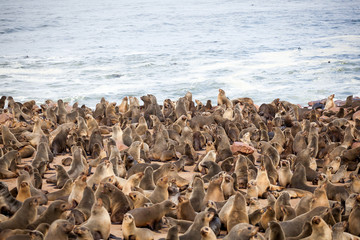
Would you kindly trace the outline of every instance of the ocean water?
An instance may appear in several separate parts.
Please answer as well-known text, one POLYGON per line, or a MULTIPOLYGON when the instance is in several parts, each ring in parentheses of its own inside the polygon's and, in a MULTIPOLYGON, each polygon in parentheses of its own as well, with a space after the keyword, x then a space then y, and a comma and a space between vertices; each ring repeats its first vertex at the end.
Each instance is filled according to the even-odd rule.
POLYGON ((319 1, 307 0, 269 1, 249 0, 188 0, 178 1, 156 0, 102 0, 56 1, 0 0, 0 95, 12 95, 18 102, 34 99, 40 103, 48 99, 56 100, 61 98, 72 103, 77 101, 93 108, 103 95, 108 100, 120 103, 124 96, 140 96, 150 93, 155 95, 160 103, 167 98, 174 100, 190 91, 195 99, 203 101, 210 99, 215 103, 219 88, 225 89, 228 98, 251 97, 257 104, 270 102, 276 98, 304 105, 311 100, 322 99, 335 92, 335 99, 344 99, 349 95, 360 96, 360 5, 358 0, 335 0, 319 1))

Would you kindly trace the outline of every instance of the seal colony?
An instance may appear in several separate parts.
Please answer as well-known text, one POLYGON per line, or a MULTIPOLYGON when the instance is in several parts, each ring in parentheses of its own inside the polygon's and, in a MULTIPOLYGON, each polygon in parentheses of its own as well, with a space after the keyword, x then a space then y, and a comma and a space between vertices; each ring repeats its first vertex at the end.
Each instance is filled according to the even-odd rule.
POLYGON ((140 98, 143 104, 135 97, 125 97, 120 104, 107 102, 103 97, 94 110, 84 105, 80 107, 76 102, 72 107, 60 100, 56 102, 49 100, 38 106, 33 100, 21 104, 9 96, 0 98, 0 118, 1 130, 0 147, 0 239, 162 239, 225 239, 360 239, 360 100, 349 96, 346 101, 335 102, 333 94, 323 101, 311 102, 307 108, 278 99, 256 106, 250 98, 227 99, 224 89, 219 89, 217 106, 213 106, 210 100, 205 103, 193 99, 190 92, 175 101, 167 99, 159 106, 155 96, 149 94, 140 98))

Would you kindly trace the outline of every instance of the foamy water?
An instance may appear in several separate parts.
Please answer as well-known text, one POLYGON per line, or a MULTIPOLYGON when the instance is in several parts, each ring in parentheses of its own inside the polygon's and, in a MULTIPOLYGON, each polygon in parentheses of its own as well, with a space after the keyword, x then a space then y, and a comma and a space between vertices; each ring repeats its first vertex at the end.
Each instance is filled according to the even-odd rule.
POLYGON ((278 97, 295 103, 304 104, 311 100, 324 98, 335 92, 335 99, 344 99, 350 94, 360 95, 360 6, 357 1, 260 1, 189 0, 181 1, 150 0, 140 1, 68 1, 27 1, 23 0, 11 1, 3 0, 0 9, 0 95, 11 95, 18 101, 33 99, 42 102, 47 99, 63 99, 70 102, 79 101, 93 107, 103 95, 110 101, 120 102, 122 97, 131 95, 139 97, 148 93, 154 94, 160 102, 167 98, 176 99, 191 90, 194 98, 203 101, 210 99, 215 102, 219 87, 224 89, 229 98, 250 97, 257 103, 269 102, 278 97))

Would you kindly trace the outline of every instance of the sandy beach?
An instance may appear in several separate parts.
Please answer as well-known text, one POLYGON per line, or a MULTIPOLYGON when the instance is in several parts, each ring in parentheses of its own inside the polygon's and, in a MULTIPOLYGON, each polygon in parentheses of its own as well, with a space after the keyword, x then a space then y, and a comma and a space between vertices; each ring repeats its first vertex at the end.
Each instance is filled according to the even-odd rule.
MULTIPOLYGON (((258 196, 258 209, 270 206, 266 196, 273 194, 276 197, 288 188, 297 186, 293 179, 285 186, 280 186, 279 173, 282 161, 286 159, 290 161, 292 174, 298 171, 296 167, 298 163, 307 164, 305 180, 308 187, 320 187, 323 176, 332 178, 342 165, 346 164, 348 169, 339 181, 326 185, 340 186, 348 193, 340 195, 346 197, 343 202, 329 196, 319 206, 328 206, 332 209, 343 205, 350 194, 359 194, 357 186, 359 175, 357 167, 360 157, 354 153, 359 149, 360 133, 360 106, 357 98, 349 98, 345 101, 334 102, 333 97, 319 101, 310 102, 307 108, 279 100, 259 106, 254 105, 250 98, 240 98, 229 100, 221 89, 217 103, 209 104, 193 101, 190 92, 183 98, 170 101, 165 100, 163 104, 158 104, 152 94, 140 99, 145 103, 140 105, 137 98, 124 98, 122 102, 109 103, 104 99, 96 106, 95 110, 76 104, 72 106, 58 102, 49 101, 40 105, 33 103, 19 103, 9 98, 1 109, 0 120, 2 132, 1 141, 2 157, 13 149, 20 151, 26 146, 32 145, 35 150, 40 142, 33 141, 39 132, 48 138, 48 145, 54 156, 52 163, 46 162, 47 168, 44 173, 41 190, 45 193, 50 193, 58 190, 55 185, 45 181, 56 174, 54 165, 63 165, 62 160, 69 157, 74 160, 73 154, 69 152, 72 146, 82 146, 87 165, 91 164, 102 155, 97 166, 104 161, 111 160, 111 145, 115 146, 121 157, 118 162, 119 166, 127 167, 127 171, 139 163, 158 164, 155 170, 166 163, 180 164, 177 173, 186 184, 176 183, 178 189, 183 189, 177 196, 192 196, 186 189, 192 186, 194 174, 200 175, 206 190, 210 183, 205 179, 211 170, 204 166, 201 173, 195 171, 198 163, 202 161, 209 151, 213 151, 216 157, 210 161, 214 161, 217 167, 211 179, 232 179, 232 196, 241 191, 247 200, 251 199, 246 185, 252 181, 258 181, 265 156, 269 158, 272 166, 267 172, 265 193, 258 196), (51 134, 67 125, 71 126, 65 134, 65 148, 60 151, 55 140, 57 135, 51 134), (236 175, 237 171, 236 165, 240 155, 246 157, 248 162, 246 166, 249 176, 236 175), (89 147, 96 131, 101 134, 99 149, 89 147), (17 147, 6 132, 7 128, 20 143, 22 147, 17 147), (141 133, 139 129, 141 118, 145 118, 146 130, 141 133), (142 143, 135 153, 129 150, 138 140, 142 143), (288 145, 289 140, 284 134, 287 130, 292 135, 292 145, 288 145), (175 148, 174 155, 168 158, 163 153, 175 148), (165 146, 158 155, 154 150, 164 142, 165 146), (81 122, 85 123, 86 134, 81 135, 81 122), (276 152, 270 153, 258 143, 264 144, 276 152), (304 142, 301 150, 294 139, 304 142), (316 143, 310 143, 311 136, 316 136, 316 143), (341 164, 336 165, 335 157, 340 157, 341 164), (327 170, 329 165, 336 169, 331 173, 327 170), (248 171, 256 169, 254 178, 248 171), (247 181, 242 188, 239 181, 247 181), (260 134, 261 130, 265 130, 266 136, 260 134), (226 136, 226 140, 221 140, 220 136, 226 136), (120 138, 115 132, 121 131, 120 138), (190 151, 184 150, 188 144, 190 151), (52 116, 58 120, 54 123, 52 116), (230 129, 236 132, 235 136, 230 129)), ((36 151, 30 156, 23 157, 14 172, 20 175, 26 165, 32 165, 37 155, 36 151)), ((266 230, 259 223, 252 227, 257 231, 248 239, 263 239, 266 230)), ((111 236, 123 238, 121 223, 111 223, 111 236)), ((168 226, 164 226, 158 231, 153 231, 154 239, 167 238, 168 226)), ((7 184, 9 190, 16 188, 18 178, 0 179, 7 184)), ((298 196, 291 198, 289 206, 295 210, 302 197, 298 196)), ((228 233, 223 225, 217 239, 223 239, 228 233)), ((90 179, 96 170, 96 166, 89 171, 84 169, 90 179)), ((223 202, 218 202, 218 214, 227 199, 222 196, 223 202)), ((348 222, 354 220, 343 214, 340 218, 348 222)), ((125 174, 116 178, 125 181, 130 177, 125 174)), ((67 211, 62 216, 65 220, 72 211, 67 211)), ((68 173, 73 165, 63 166, 68 173)), ((316 201, 316 197, 310 192, 306 192, 316 201)), ((119 184, 118 188, 123 189, 124 185, 119 184)), ((138 184, 131 189, 139 189, 138 184)), ((327 222, 331 226, 337 222, 327 222)), ((199 231, 196 239, 201 239, 199 231)), ((140 189, 143 193, 150 190, 140 189)), ((354 202, 354 208, 360 203, 354 202)), ((45 205, 50 206, 52 200, 45 205)), ((100 181, 94 187, 99 187, 100 181)), ((354 234, 354 230, 347 230, 354 234)), ((221 192, 226 190, 219 188, 221 192)))

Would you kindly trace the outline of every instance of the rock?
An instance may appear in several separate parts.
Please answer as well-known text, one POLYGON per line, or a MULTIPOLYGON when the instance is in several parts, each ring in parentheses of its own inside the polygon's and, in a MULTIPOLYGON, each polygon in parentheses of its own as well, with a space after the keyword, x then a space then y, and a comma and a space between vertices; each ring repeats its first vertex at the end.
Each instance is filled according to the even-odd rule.
POLYGON ((252 154, 255 150, 255 148, 251 146, 246 143, 240 142, 234 142, 231 146, 231 150, 234 154, 235 153, 252 154))
POLYGON ((354 142, 351 147, 353 149, 360 147, 360 142, 354 142))
POLYGON ((356 112, 355 112, 352 117, 352 118, 355 122, 355 119, 360 119, 360 110, 356 112))
POLYGON ((0 124, 3 124, 10 119, 10 115, 6 113, 2 113, 1 115, 0 113, 0 124))

